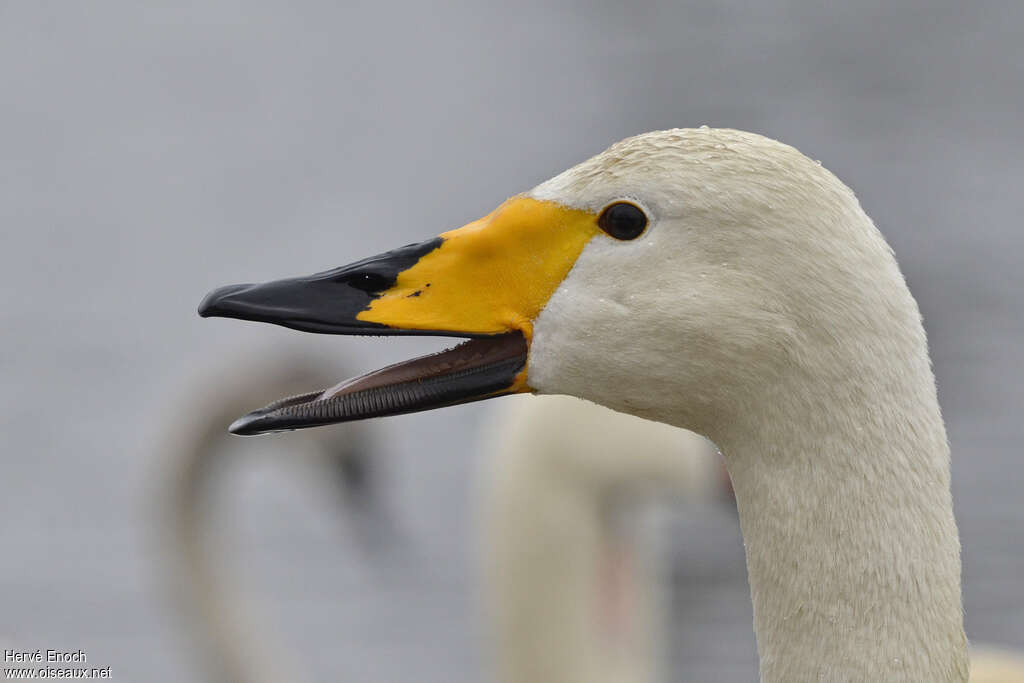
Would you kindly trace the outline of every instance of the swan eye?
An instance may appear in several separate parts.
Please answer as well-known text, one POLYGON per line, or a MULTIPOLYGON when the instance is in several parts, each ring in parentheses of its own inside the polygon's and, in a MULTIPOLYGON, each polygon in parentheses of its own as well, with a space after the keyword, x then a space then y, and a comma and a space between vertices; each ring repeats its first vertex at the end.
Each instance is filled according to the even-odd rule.
POLYGON ((648 219, 645 213, 637 206, 628 202, 616 202, 604 208, 598 219, 598 226, 611 236, 620 240, 632 240, 642 234, 648 223, 648 219))

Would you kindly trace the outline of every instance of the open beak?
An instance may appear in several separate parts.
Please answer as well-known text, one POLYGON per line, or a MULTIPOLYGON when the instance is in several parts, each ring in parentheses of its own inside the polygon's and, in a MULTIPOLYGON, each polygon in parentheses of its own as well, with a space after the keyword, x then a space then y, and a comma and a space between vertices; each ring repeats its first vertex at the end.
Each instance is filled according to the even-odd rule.
POLYGON ((482 219, 428 241, 408 246, 322 273, 252 285, 231 285, 211 291, 199 305, 199 315, 269 322, 304 331, 352 335, 428 335, 461 337, 469 340, 449 350, 383 368, 323 390, 285 399, 237 419, 229 428, 233 434, 252 435, 425 410, 531 390, 527 381, 527 366, 533 321, 569 272, 586 243, 598 232, 595 214, 525 197, 514 197, 482 219))

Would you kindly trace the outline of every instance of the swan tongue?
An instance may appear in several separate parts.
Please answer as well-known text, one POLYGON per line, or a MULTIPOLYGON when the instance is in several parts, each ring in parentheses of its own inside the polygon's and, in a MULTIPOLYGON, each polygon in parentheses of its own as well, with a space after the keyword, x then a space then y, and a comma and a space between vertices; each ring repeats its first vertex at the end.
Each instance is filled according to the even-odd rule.
POLYGON ((469 340, 451 349, 392 365, 340 383, 329 389, 283 399, 239 418, 228 428, 233 434, 252 435, 305 428, 375 417, 401 414, 460 404, 516 392, 517 376, 526 368, 527 344, 521 332, 511 333, 469 340))

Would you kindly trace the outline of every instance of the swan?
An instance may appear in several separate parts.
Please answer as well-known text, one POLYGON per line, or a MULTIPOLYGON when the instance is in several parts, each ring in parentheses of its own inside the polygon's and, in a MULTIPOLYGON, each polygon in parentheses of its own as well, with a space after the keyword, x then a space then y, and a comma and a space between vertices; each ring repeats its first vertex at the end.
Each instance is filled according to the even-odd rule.
POLYGON ((479 493, 485 621, 490 628, 497 680, 506 683, 647 683, 662 679, 658 668, 668 615, 662 612, 664 580, 643 554, 636 552, 618 530, 623 504, 644 502, 657 493, 692 500, 726 499, 726 482, 713 444, 691 432, 617 413, 585 401, 562 396, 524 397, 504 401, 486 417, 481 434, 484 467, 479 493))
POLYGON ((242 416, 229 427, 233 433, 248 435, 428 409, 521 392, 573 395, 623 412, 698 432, 719 445, 734 487, 747 560, 762 681, 967 681, 969 665, 962 613, 959 541, 950 492, 950 455, 921 317, 891 250, 850 189, 819 163, 777 140, 737 130, 702 128, 651 132, 627 139, 502 204, 490 215, 432 239, 306 277, 217 288, 200 303, 199 314, 268 322, 301 330, 337 334, 428 334, 469 338, 451 350, 398 364, 242 416))
MULTIPOLYGON (((229 369, 214 390, 197 403, 194 398, 169 425, 165 459, 166 481, 162 536, 174 601, 183 614, 193 646, 200 649, 209 680, 254 683, 309 680, 298 656, 285 647, 269 625, 260 622, 251 603, 211 553, 210 513, 224 479, 238 462, 229 449, 222 425, 256 396, 297 392, 326 369, 295 356, 275 356, 229 369)), ((278 444, 291 455, 315 455, 322 459, 327 475, 336 481, 344 508, 355 518, 359 539, 373 542, 381 521, 375 494, 374 468, 370 458, 372 441, 366 430, 350 424, 340 433, 314 432, 307 438, 278 444)))

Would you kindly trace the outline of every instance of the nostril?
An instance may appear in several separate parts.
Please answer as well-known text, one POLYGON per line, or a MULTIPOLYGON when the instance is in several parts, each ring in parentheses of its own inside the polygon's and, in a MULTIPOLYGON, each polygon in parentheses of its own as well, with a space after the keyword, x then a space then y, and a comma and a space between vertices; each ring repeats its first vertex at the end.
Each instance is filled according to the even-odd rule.
POLYGON ((370 293, 374 293, 382 291, 389 288, 393 283, 393 279, 383 275, 371 272, 365 271, 361 272, 347 273, 337 278, 338 282, 343 283, 356 289, 370 293))

